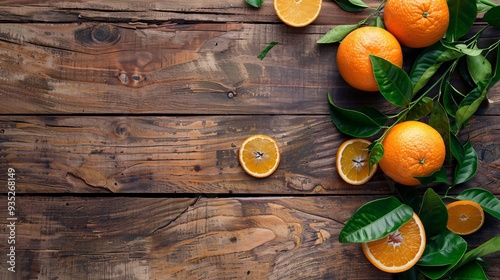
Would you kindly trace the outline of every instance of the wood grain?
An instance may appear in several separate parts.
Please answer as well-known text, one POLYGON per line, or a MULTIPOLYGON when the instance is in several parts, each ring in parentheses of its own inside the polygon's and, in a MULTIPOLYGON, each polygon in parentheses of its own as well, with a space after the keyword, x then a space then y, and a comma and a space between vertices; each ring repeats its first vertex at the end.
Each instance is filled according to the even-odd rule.
MULTIPOLYGON (((331 92, 338 106, 353 108, 369 105, 388 113, 395 108, 379 94, 358 91, 347 85, 340 76, 336 68, 335 60, 337 44, 320 45, 315 42, 332 27, 319 24, 299 31, 281 24, 253 24, 237 22, 221 23, 177 24, 169 23, 139 27, 125 23, 82 22, 84 23, 37 24, 0 23, 0 103, 9 105, 1 108, 3 114, 227 114, 304 114, 309 115, 328 114, 326 95, 331 92), (257 55, 272 41, 279 42, 262 61, 258 59, 257 55)), ((478 114, 500 114, 500 84, 489 90, 488 100, 482 107, 478 114)), ((489 28, 485 32, 485 45, 500 40, 500 29, 489 28)), ((409 70, 412 61, 418 54, 418 50, 405 49, 405 69, 409 70)), ((466 85, 454 85, 466 91, 466 85)))
MULTIPOLYGON (((338 235, 344 223, 358 207, 379 196, 342 196, 262 198, 204 198, 118 197, 46 197, 18 196, 19 206, 16 243, 18 265, 18 279, 254 279, 391 279, 391 275, 383 273, 371 265, 363 255, 360 246, 356 244, 342 244, 338 242, 338 235)), ((500 225, 489 218, 479 233, 466 238, 470 249, 498 234, 500 225)), ((484 259, 493 266, 487 272, 491 279, 500 276, 499 259, 491 256, 484 259)), ((0 269, 1 279, 14 279, 7 273, 3 264, 0 269)), ((1 230, 0 237, 4 241, 7 233, 1 230)), ((5 211, 0 211, 0 219, 5 220, 5 211)), ((7 243, 2 241, 0 247, 3 252, 7 243)))
MULTIPOLYGON (((150 193, 295 194, 373 194, 391 192, 381 171, 367 184, 360 187, 353 187, 343 182, 335 171, 334 163, 336 150, 347 137, 338 132, 328 116, 281 116, 248 116, 110 117, 88 116, 82 117, 20 116, 0 117, 0 162, 3 166, 16 168, 18 176, 18 191, 22 193, 94 193, 109 192, 150 193), (237 154, 239 147, 246 137, 257 133, 263 133, 275 138, 280 145, 282 158, 279 168, 273 175, 264 179, 255 179, 246 174, 239 165, 237 154)), ((479 154, 478 176, 464 186, 482 187, 499 195, 498 178, 500 174, 498 164, 500 159, 499 124, 498 117, 483 117, 473 119, 462 135, 464 140, 469 137, 479 154)))

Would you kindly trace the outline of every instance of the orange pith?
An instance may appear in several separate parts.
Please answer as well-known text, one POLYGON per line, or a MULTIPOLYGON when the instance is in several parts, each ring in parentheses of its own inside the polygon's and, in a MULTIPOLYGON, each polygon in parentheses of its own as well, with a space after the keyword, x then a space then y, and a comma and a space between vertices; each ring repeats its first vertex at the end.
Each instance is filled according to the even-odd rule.
POLYGON ((378 87, 373 72, 369 55, 372 54, 383 58, 402 68, 403 63, 403 56, 401 46, 395 37, 390 33, 384 29, 378 27, 366 26, 357 29, 348 34, 339 45, 336 58, 337 66, 340 74, 345 81, 354 88, 365 91, 377 91, 378 87))
POLYGON ((354 185, 360 185, 369 181, 373 176, 377 168, 377 164, 373 165, 370 169, 369 164, 369 152, 367 148, 372 143, 365 139, 350 139, 341 144, 337 151, 336 158, 336 169, 342 179, 348 183, 354 185))
POLYGON ((484 212, 481 206, 477 203, 473 201, 465 200, 459 200, 451 203, 447 205, 448 217, 447 228, 454 233, 461 235, 466 235, 471 234, 475 232, 480 229, 484 222, 484 212))
POLYGON ((274 0, 274 5, 275 11, 277 15, 285 24, 296 27, 303 27, 308 25, 314 21, 318 16, 320 12, 322 5, 322 0, 274 0))
POLYGON ((372 264, 383 271, 391 273, 397 273, 405 271, 409 269, 418 262, 424 251, 426 244, 426 240, 425 231, 422 223, 418 216, 414 213, 412 219, 398 229, 398 230, 383 238, 378 240, 366 243, 362 243, 362 248, 365 255, 372 264))
POLYGON ((280 150, 276 141, 271 137, 264 135, 254 135, 247 138, 240 147, 239 154, 239 161, 243 169, 250 175, 259 178, 263 178, 272 174, 278 167, 280 160, 280 150))
POLYGON ((432 45, 441 39, 445 34, 449 24, 449 12, 446 0, 387 0, 384 9, 384 22, 387 30, 393 34, 403 45, 414 48, 420 48, 432 45))
POLYGON ((379 162, 379 166, 386 175, 402 185, 414 186, 421 183, 415 177, 423 177, 428 176, 441 168, 444 162, 446 154, 445 144, 440 134, 432 127, 422 122, 416 121, 407 121, 397 124, 389 130, 382 142, 384 149, 384 154, 382 158, 379 162))

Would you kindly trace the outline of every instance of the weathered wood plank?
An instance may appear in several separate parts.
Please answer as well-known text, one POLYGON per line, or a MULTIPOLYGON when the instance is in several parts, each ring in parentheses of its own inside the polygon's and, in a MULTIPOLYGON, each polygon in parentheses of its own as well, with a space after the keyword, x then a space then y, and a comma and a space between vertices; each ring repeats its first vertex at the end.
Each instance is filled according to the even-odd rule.
MULTIPOLYGON (((336 45, 320 45, 315 42, 331 27, 317 25, 304 29, 296 30, 281 24, 247 24, 238 22, 210 24, 176 24, 150 25, 139 28, 133 25, 89 22, 76 24, 0 24, 0 103, 9 105, 1 108, 1 114, 201 114, 329 114, 325 95, 329 92, 335 95, 336 103, 341 106, 350 107, 373 105, 383 111, 389 111, 394 108, 378 94, 356 91, 344 82, 337 71, 335 61, 336 45), (272 41, 279 42, 264 60, 258 60, 257 55, 272 41)), ((488 91, 488 102, 479 114, 500 115, 500 84, 488 91)), ((500 30, 491 28, 486 31, 488 42, 500 40, 500 30)), ((406 49, 407 67, 418 51, 406 49)))
MULTIPOLYGON (((355 187, 345 184, 336 173, 334 164, 336 149, 348 138, 338 132, 328 116, 236 116, 124 117, 14 116, 0 117, 0 163, 3 168, 11 167, 17 169, 19 193, 79 193, 120 192, 143 193, 220 193, 289 194, 377 194, 391 192, 380 170, 366 186, 355 187), (239 165, 237 154, 239 147, 247 136, 261 132, 274 137, 281 146, 282 158, 279 168, 272 176, 264 179, 255 179, 246 174, 239 165)), ((462 134, 465 140, 469 136, 479 155, 478 173, 467 186, 482 187, 499 194, 500 128, 498 116, 473 118, 462 134)), ((0 177, 0 181, 5 183, 6 178, 0 177)))
MULTIPOLYGON (((13 0, 3 1, 0 7, 0 21, 9 22, 42 22, 57 23, 90 21, 151 22, 237 22, 264 23, 281 23, 274 10, 272 1, 266 1, 259 10, 251 7, 244 1, 225 0, 217 1, 208 1, 196 0, 192 1, 172 0, 160 2, 151 0, 133 1, 124 1, 114 0, 105 2, 92 0, 76 1, 54 1, 13 0)), ((367 10, 356 14, 345 12, 332 1, 324 1, 320 15, 313 24, 342 24, 346 22, 355 23, 368 15, 371 11, 367 10)), ((380 1, 370 0, 364 0, 366 4, 373 8, 380 4, 380 1)))
MULTIPOLYGON (((66 197, 43 197, 17 196, 19 208, 16 213, 16 274, 8 272, 4 263, 0 268, 1 279, 231 279, 392 279, 391 275, 381 272, 368 262, 357 244, 339 244, 338 235, 344 223, 357 208, 378 196, 338 196, 279 198, 198 198, 66 197)), ((479 232, 466 238, 470 249, 497 235, 500 224, 488 216, 485 224, 479 232)), ((486 271, 492 280, 500 276, 500 259, 497 254, 484 259, 493 266, 486 271)), ((3 230, 0 234, 1 239, 5 241, 10 232, 3 230)), ((6 211, 0 211, 0 219, 6 220, 6 211)), ((1 242, 0 247, 4 253, 8 243, 1 242)))

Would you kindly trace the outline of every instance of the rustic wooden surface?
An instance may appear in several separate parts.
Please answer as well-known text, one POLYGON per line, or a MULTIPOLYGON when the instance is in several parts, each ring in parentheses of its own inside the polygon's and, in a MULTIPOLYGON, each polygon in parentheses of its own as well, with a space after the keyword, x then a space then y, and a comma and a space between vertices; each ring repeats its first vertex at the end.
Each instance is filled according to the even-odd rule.
MULTIPOLYGON (((368 184, 358 187, 348 186, 336 175, 334 163, 336 149, 347 137, 336 130, 329 119, 326 95, 330 91, 338 105, 353 108, 370 104, 385 112, 394 110, 379 94, 357 92, 342 81, 335 66, 336 45, 319 45, 315 42, 334 25, 356 23, 370 12, 345 13, 332 1, 324 1, 320 16, 311 26, 297 29, 285 26, 276 17, 270 0, 259 9, 253 9, 243 1, 150 1, 54 1, 8 0, 0 2, 0 171, 2 206, 7 202, 7 167, 16 169, 16 249, 17 273, 7 271, 6 259, 8 228, 0 230, 0 279, 378 279, 392 279, 368 263, 358 245, 338 243, 338 233, 351 214, 364 203, 393 193, 382 173, 378 172, 368 184), (274 137, 282 147, 282 161, 277 172, 267 179, 254 179, 244 173, 238 163, 236 151, 246 136, 261 132, 274 137), (279 42, 262 61, 256 57, 271 41, 279 42)), ((461 135, 462 139, 470 138, 479 155, 478 173, 472 181, 456 188, 455 192, 470 187, 482 187, 499 196, 500 160, 500 84, 489 91, 487 100, 461 135)), ((478 233, 466 238, 471 248, 499 234, 500 224, 489 216, 485 225, 478 233)), ((486 271, 492 279, 500 277, 500 259, 498 254, 485 258, 493 267, 486 271)), ((489 28, 482 43, 489 44, 500 39, 500 30, 489 28)), ((406 69, 419 50, 404 49, 406 69)), ((5 206, 0 211, 0 219, 4 226, 8 213, 5 206)), ((364 1, 374 8, 379 1, 364 1)), ((478 19, 477 30, 485 23, 478 19)))

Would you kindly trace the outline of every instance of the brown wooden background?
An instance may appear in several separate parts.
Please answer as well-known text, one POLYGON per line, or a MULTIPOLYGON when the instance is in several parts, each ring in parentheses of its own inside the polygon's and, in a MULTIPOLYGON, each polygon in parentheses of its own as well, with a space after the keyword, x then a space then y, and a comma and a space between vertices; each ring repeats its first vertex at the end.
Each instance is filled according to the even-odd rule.
MULTIPOLYGON (((349 87, 339 76, 335 63, 336 45, 320 45, 315 42, 334 25, 356 23, 367 15, 368 11, 354 14, 342 11, 333 1, 325 0, 319 18, 310 26, 298 29, 286 26, 276 17, 270 0, 259 9, 250 8, 243 0, 196 1, 92 1, 43 1, 18 0, 0 2, 0 182, 1 198, 0 219, 4 225, 7 218, 7 167, 16 169, 16 273, 7 272, 6 259, 8 228, 0 230, 0 279, 385 279, 392 278, 369 264, 358 245, 338 243, 338 234, 344 223, 359 206, 373 199, 394 194, 380 171, 368 184, 358 187, 347 185, 337 175, 334 164, 336 148, 348 137, 339 133, 330 121, 326 96, 330 91, 339 105, 353 108, 370 104, 385 112, 394 110, 379 94, 359 92, 349 87), (278 141, 282 150, 282 161, 278 170, 268 179, 254 179, 244 173, 237 160, 238 147, 246 137, 257 133, 269 134, 278 141), (256 57, 272 40, 278 43, 262 61, 256 57)), ((470 187, 482 187, 499 196, 500 160, 500 88, 498 84, 488 92, 488 99, 461 135, 462 139, 470 138, 480 157, 478 172, 472 181, 456 188, 455 193, 470 187)), ((500 227, 497 220, 487 216, 486 225, 476 234, 466 238, 472 248, 498 234, 500 227)), ((500 277, 499 254, 484 258, 494 267, 487 271, 491 278, 500 277)), ((484 45, 499 40, 500 30, 491 28, 484 33, 484 45)), ((405 49, 405 67, 409 68, 418 50, 405 49)), ((366 0, 374 8, 380 1, 366 0)), ((478 19, 476 29, 485 23, 478 19)))

